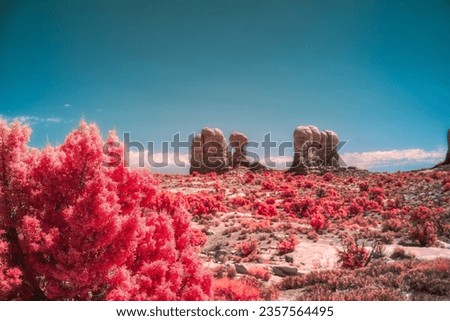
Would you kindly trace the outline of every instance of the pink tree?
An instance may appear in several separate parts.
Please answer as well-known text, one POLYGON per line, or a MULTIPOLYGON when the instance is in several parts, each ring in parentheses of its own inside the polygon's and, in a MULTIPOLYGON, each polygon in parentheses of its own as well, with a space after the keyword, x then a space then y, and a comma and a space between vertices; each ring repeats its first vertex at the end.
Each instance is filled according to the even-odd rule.
POLYGON ((1 195, 3 226, 13 232, 6 235, 13 255, 12 265, 20 268, 24 282, 20 294, 23 298, 40 299, 123 299, 149 300, 206 299, 210 294, 209 276, 203 273, 193 245, 188 214, 179 198, 173 195, 164 197, 155 188, 156 183, 147 170, 131 170, 121 163, 123 147, 114 133, 110 133, 108 140, 104 143, 96 126, 81 122, 80 127, 72 132, 60 147, 47 147, 39 152, 30 152, 25 146, 30 130, 15 123, 10 128, 3 123, 4 132, 18 131, 22 133, 19 144, 6 143, 1 146, 2 154, 15 155, 15 162, 3 163, 3 172, 7 178, 1 195))

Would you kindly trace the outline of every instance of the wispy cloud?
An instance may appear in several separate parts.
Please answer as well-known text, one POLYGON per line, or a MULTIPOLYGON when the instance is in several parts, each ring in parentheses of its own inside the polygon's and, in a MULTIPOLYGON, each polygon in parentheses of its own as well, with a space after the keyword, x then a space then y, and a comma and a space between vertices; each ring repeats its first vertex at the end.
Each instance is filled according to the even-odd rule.
POLYGON ((155 172, 174 173, 188 173, 190 165, 188 153, 180 153, 177 155, 173 152, 166 152, 168 153, 159 152, 151 154, 146 150, 140 153, 139 151, 131 150, 128 155, 129 166, 135 168, 139 167, 143 167, 148 168, 155 172))
POLYGON ((23 123, 31 125, 38 123, 59 123, 61 122, 61 118, 52 117, 48 118, 43 118, 32 116, 27 116, 24 115, 20 116, 12 118, 12 120, 17 120, 23 123))
POLYGON ((341 155, 345 162, 350 166, 354 166, 367 169, 370 169, 378 167, 398 167, 417 164, 435 164, 444 159, 446 151, 442 147, 435 150, 427 151, 420 149, 390 150, 388 151, 373 151, 358 153, 359 152, 345 153, 341 155))

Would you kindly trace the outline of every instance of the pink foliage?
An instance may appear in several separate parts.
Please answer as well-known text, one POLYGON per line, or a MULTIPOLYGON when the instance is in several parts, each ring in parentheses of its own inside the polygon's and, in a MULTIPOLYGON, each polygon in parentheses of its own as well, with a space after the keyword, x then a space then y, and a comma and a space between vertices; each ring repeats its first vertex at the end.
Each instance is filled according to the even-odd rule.
POLYGON ((437 239, 437 226, 441 213, 443 213, 443 208, 430 208, 423 206, 418 207, 410 210, 410 220, 411 226, 409 231, 409 235, 412 240, 417 241, 423 246, 431 246, 435 244, 437 239))
POLYGON ((190 212, 194 215, 198 215, 213 214, 217 212, 223 211, 226 209, 222 203, 223 199, 220 194, 213 194, 206 192, 202 191, 195 194, 190 194, 186 196, 187 201, 189 205, 190 212))
POLYGON ((298 238, 296 235, 292 235, 287 238, 282 240, 277 243, 277 247, 276 247, 279 254, 286 254, 294 251, 296 246, 299 242, 298 238))
POLYGON ((257 202, 256 205, 257 211, 256 209, 257 214, 264 216, 272 217, 278 215, 278 212, 276 208, 273 204, 269 204, 266 202, 257 202))
POLYGON ((258 249, 258 241, 254 239, 250 239, 249 241, 245 241, 241 242, 236 245, 236 249, 241 256, 244 257, 254 256, 257 253, 258 249))
POLYGON ((0 178, 0 230, 6 231, 7 236, 0 241, 0 268, 1 296, 25 299, 80 300, 106 299, 119 300, 198 300, 209 298, 211 286, 210 276, 204 272, 198 259, 196 235, 190 228, 190 216, 183 198, 167 193, 157 193, 155 188, 156 182, 147 170, 131 170, 120 162, 108 167, 112 161, 121 159, 123 149, 115 134, 111 132, 105 145, 96 126, 81 121, 80 127, 69 134, 62 145, 54 147, 49 146, 40 151, 29 149, 26 145, 30 132, 28 128, 17 123, 9 125, 2 121, 0 125, 0 178), (104 146, 109 150, 104 154, 104 146))
POLYGON ((254 283, 249 281, 245 279, 241 280, 225 278, 221 278, 215 280, 213 284, 214 300, 225 301, 255 301, 260 299, 261 294, 259 288, 254 285, 254 283))
POLYGON ((319 213, 315 213, 315 214, 311 216, 310 220, 310 224, 317 232, 326 228, 328 223, 326 218, 323 214, 319 213))
POLYGON ((369 257, 369 253, 368 252, 363 245, 358 245, 354 237, 348 236, 343 239, 342 243, 343 249, 338 251, 339 259, 342 265, 342 268, 351 269, 360 268, 366 265, 369 257))

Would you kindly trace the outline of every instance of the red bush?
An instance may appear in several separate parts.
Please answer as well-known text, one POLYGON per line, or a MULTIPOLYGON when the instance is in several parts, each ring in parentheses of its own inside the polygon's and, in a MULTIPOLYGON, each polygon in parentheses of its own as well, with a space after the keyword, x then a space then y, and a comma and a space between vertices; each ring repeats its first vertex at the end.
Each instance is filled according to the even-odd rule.
POLYGON ((194 194, 189 194, 186 196, 187 202, 189 206, 189 211, 194 215, 198 215, 213 214, 219 212, 225 211, 225 208, 222 202, 222 198, 221 194, 213 194, 206 192, 202 191, 194 194))
POLYGON ((353 269, 362 267, 366 265, 369 257, 369 253, 368 252, 363 245, 358 245, 354 237, 348 236, 342 240, 342 245, 343 249, 338 251, 339 261, 341 263, 341 267, 347 269, 353 269))
POLYGON ((263 190, 266 190, 273 191, 277 189, 277 186, 275 182, 267 180, 261 182, 261 186, 263 190))
POLYGON ((285 201, 283 205, 284 207, 285 212, 292 215, 296 217, 309 217, 315 213, 316 209, 314 205, 314 201, 311 198, 307 197, 302 199, 297 200, 285 201))
POLYGON ((10 251, 8 243, 2 240, 3 234, 2 232, 0 235, 0 300, 10 300, 15 298, 14 294, 15 294, 22 284, 22 274, 21 270, 17 267, 12 267, 9 261, 8 254, 10 251))
POLYGON ((209 274, 205 273, 199 260, 190 225, 190 217, 183 199, 176 195, 156 192, 155 181, 147 170, 130 170, 123 162, 123 147, 112 132, 105 144, 96 126, 81 122, 80 127, 69 134, 62 146, 48 147, 41 151, 29 150, 26 144, 30 130, 16 122, 9 126, 2 120, 0 127, 0 231, 6 231, 7 237, 0 241, 0 280, 2 284, 2 296, 21 299, 84 300, 198 300, 210 298, 211 280, 209 274), (104 146, 109 153, 104 154, 104 146))
POLYGON ((444 185, 443 186, 444 191, 450 191, 450 182, 448 183, 447 183, 444 185))
POLYGON ((325 173, 322 177, 323 180, 327 182, 329 182, 333 180, 334 176, 331 172, 326 172, 328 173, 325 173))
POLYGON ((197 246, 203 247, 206 243, 207 242, 207 238, 205 234, 200 230, 196 229, 192 229, 192 242, 191 240, 192 245, 197 246))
POLYGON ((353 202, 349 205, 348 210, 349 216, 355 216, 363 213, 363 207, 358 204, 359 203, 353 202))
POLYGON ((440 215, 443 211, 441 208, 432 208, 432 209, 422 206, 410 210, 410 220, 411 226, 409 232, 409 236, 413 241, 417 241, 423 246, 430 246, 434 245, 437 239, 437 226, 440 215))
POLYGON ((273 204, 268 204, 265 202, 257 202, 256 205, 257 211, 256 209, 257 214, 270 217, 277 216, 278 214, 278 212, 276 208, 273 204))
POLYGON ((325 216, 324 215, 320 213, 317 213, 310 217, 310 224, 317 232, 326 228, 328 224, 327 225, 327 220, 325 216))
POLYGON ((382 231, 391 231, 398 232, 402 230, 405 226, 405 222, 397 218, 391 218, 387 220, 383 223, 382 231))
POLYGON ((358 185, 360 189, 360 191, 365 192, 363 191, 368 191, 369 189, 369 184, 366 182, 360 182, 358 185))
POLYGON ((236 196, 234 197, 229 199, 229 203, 235 208, 244 207, 250 204, 250 201, 247 199, 241 196, 236 196))
POLYGON ((283 240, 278 242, 276 247, 279 254, 284 254, 289 253, 294 251, 296 246, 299 242, 298 237, 295 235, 293 235, 283 240))
POLYGON ((261 294, 259 288, 255 286, 252 282, 250 282, 246 279, 237 279, 222 278, 218 279, 215 279, 213 283, 213 299, 219 301, 255 301, 260 299, 261 294))
POLYGON ((271 273, 265 268, 261 267, 252 267, 248 269, 249 274, 253 276, 258 279, 265 281, 269 281, 271 273))
POLYGON ((258 241, 254 239, 250 239, 249 241, 239 242, 241 243, 236 244, 236 249, 241 257, 248 257, 256 254, 258 249, 258 241))

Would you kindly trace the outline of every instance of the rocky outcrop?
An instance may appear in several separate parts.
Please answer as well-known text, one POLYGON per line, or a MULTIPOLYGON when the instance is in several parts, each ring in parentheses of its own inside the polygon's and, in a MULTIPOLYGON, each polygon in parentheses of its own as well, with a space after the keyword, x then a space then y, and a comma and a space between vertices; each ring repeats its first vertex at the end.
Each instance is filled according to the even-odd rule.
POLYGON ((246 147, 248 143, 248 139, 246 135, 237 131, 233 131, 230 135, 229 139, 230 145, 234 150, 230 162, 233 168, 241 166, 249 167, 250 163, 247 157, 246 151, 246 147))
POLYGON ((219 128, 207 128, 202 129, 201 133, 196 135, 193 140, 191 148, 191 162, 190 173, 196 172, 203 173, 207 173, 214 172, 221 173, 227 170, 228 166, 228 162, 227 143, 223 133, 219 128))
POLYGON ((292 166, 288 171, 297 173, 298 174, 307 174, 312 169, 322 168, 327 167, 336 168, 340 166, 340 158, 337 149, 339 142, 338 136, 335 132, 327 130, 321 131, 315 126, 309 125, 307 126, 300 126, 296 127, 293 134, 294 144, 294 158, 292 166))
POLYGON ((446 157, 443 163, 442 164, 442 165, 446 165, 450 164, 450 129, 448 129, 447 134, 447 141, 448 147, 446 157))
POLYGON ((190 174, 196 172, 203 174, 214 172, 219 173, 223 173, 232 168, 242 167, 247 168, 252 171, 263 171, 268 169, 259 162, 251 161, 247 154, 246 149, 248 142, 247 136, 241 132, 233 131, 229 137, 230 143, 229 147, 222 131, 217 128, 203 128, 200 134, 194 136, 191 147, 190 174))

